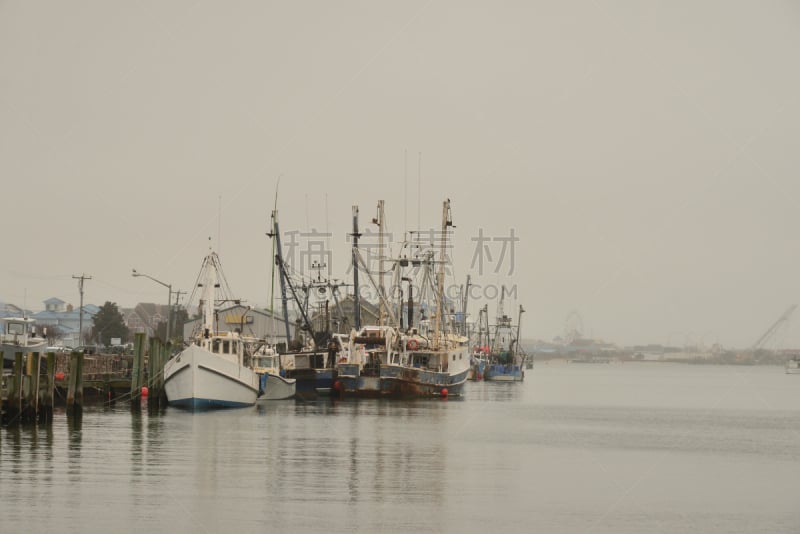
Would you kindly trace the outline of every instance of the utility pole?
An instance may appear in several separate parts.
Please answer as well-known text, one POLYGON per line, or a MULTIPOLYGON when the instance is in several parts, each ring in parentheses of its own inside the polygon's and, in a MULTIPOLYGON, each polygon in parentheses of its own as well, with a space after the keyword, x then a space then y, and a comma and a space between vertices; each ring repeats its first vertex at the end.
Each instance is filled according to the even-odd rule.
POLYGON ((83 307, 84 285, 84 281, 92 279, 92 276, 85 275, 83 272, 80 276, 74 275, 71 277, 78 280, 78 285, 80 296, 79 321, 79 346, 83 344, 83 330, 82 326, 83 322, 83 307))

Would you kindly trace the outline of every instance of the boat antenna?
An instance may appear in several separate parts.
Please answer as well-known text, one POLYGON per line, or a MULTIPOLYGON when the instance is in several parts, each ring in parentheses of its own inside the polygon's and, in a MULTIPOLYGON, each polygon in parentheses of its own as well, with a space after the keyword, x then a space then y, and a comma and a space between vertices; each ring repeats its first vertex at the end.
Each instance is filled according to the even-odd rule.
POLYGON ((422 158, 422 154, 423 153, 419 152, 418 157, 418 186, 417 190, 418 194, 418 217, 417 228, 418 236, 421 231, 421 213, 422 209, 421 198, 421 172, 422 158))
POLYGON ((405 149, 404 152, 404 241, 406 237, 406 233, 408 232, 407 221, 407 199, 408 179, 407 172, 408 168, 407 155, 407 149, 405 149))
POLYGON ((218 238, 217 253, 220 254, 221 252, 221 200, 222 196, 220 194, 218 197, 218 238))

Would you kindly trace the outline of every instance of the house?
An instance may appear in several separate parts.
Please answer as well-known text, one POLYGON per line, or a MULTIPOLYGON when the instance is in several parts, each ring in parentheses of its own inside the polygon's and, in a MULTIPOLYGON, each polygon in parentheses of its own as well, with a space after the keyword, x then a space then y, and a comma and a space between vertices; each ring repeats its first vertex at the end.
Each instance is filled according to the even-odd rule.
POLYGON ((0 302, 0 317, 22 317, 25 315, 29 315, 30 313, 10 303, 0 302))
POLYGON ((149 337, 155 337, 160 324, 166 322, 169 312, 169 306, 165 304, 145 303, 139 303, 133 308, 121 308, 120 312, 131 334, 140 333, 144 333, 149 337))
POLYGON ((57 340, 65 346, 76 347, 82 345, 80 330, 82 326, 84 336, 90 331, 93 325, 93 317, 101 309, 97 306, 92 304, 84 305, 82 319, 80 308, 74 309, 72 305, 60 299, 54 297, 44 301, 45 310, 31 315, 37 325, 46 329, 51 343, 57 340))

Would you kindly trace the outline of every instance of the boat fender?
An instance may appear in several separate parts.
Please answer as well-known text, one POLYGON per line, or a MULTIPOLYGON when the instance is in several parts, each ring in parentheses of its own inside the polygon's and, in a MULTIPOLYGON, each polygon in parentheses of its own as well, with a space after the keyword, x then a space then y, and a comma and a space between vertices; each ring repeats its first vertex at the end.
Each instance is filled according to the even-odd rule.
POLYGON ((407 349, 413 351, 418 349, 419 347, 419 342, 415 339, 410 339, 407 343, 407 349))

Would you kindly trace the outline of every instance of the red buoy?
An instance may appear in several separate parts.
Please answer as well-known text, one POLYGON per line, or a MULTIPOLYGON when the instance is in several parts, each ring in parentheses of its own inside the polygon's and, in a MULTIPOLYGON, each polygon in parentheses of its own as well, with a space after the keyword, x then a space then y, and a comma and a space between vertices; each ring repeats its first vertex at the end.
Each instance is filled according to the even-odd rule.
POLYGON ((65 378, 65 374, 62 372, 59 372, 55 373, 55 380, 60 381, 64 380, 65 378))
POLYGON ((144 386, 142 386, 141 391, 141 396, 143 397, 147 397, 149 393, 149 391, 148 387, 144 386))
POLYGON ((447 388, 442 388, 440 392, 440 394, 441 396, 446 398, 448 396, 449 392, 447 388))

